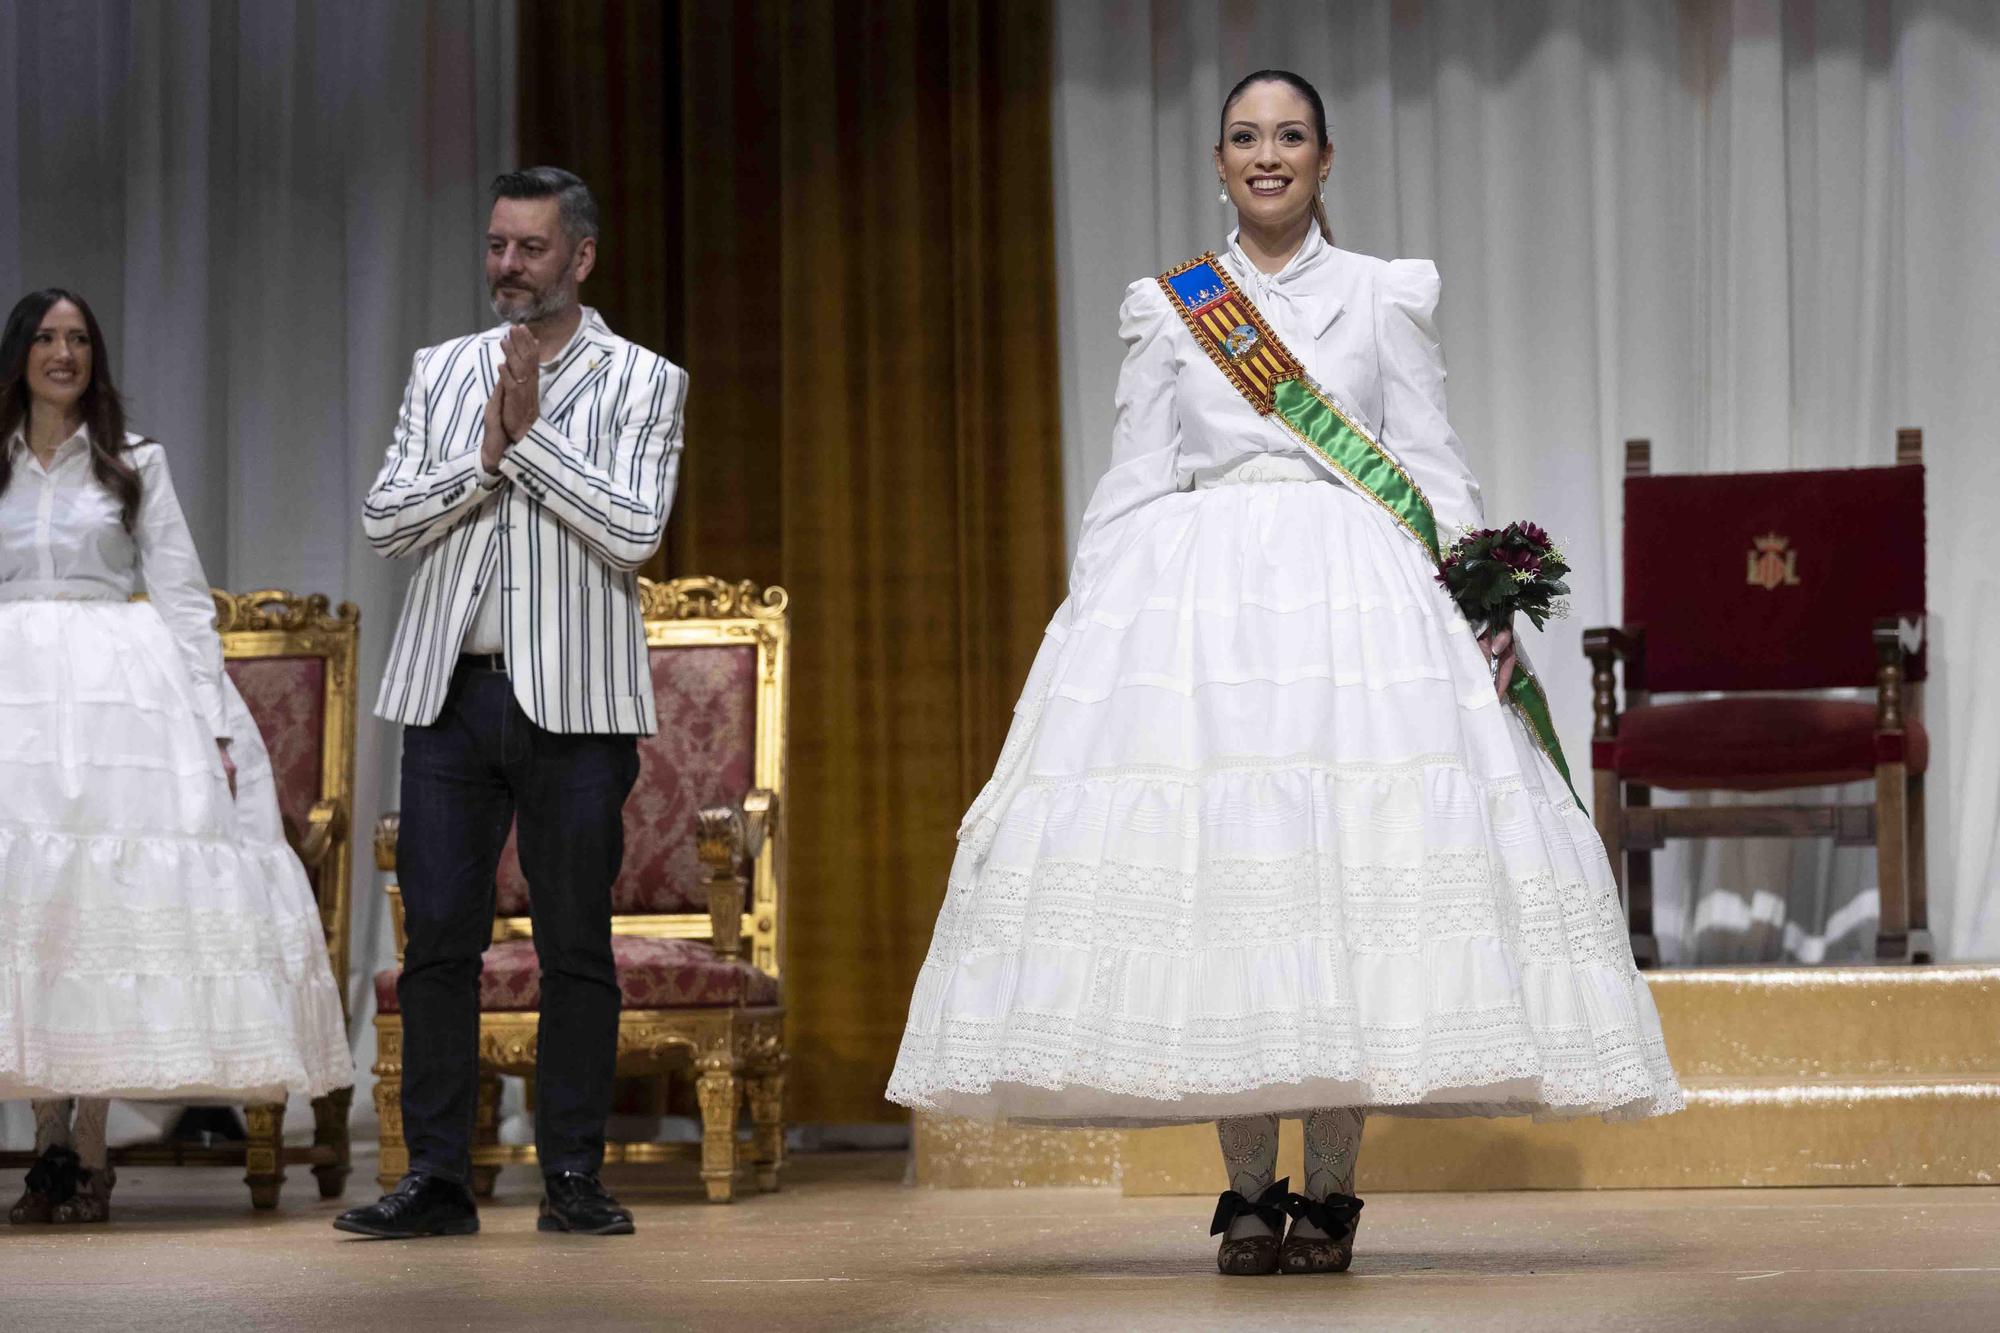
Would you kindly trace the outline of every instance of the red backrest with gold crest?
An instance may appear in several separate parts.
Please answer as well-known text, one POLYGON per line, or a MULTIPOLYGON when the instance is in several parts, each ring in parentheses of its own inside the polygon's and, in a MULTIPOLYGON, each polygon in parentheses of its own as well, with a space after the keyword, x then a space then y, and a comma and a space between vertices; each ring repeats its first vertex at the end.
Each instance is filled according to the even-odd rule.
MULTIPOLYGON (((1624 622, 1645 633, 1645 686, 1663 692, 1815 689, 1875 685, 1877 662, 1870 632, 1877 619, 1922 616, 1925 606, 1924 469, 1919 462, 1881 468, 1707 475, 1627 476, 1625 485, 1624 622)), ((1907 673, 1913 681, 1925 677, 1921 654, 1907 673)))

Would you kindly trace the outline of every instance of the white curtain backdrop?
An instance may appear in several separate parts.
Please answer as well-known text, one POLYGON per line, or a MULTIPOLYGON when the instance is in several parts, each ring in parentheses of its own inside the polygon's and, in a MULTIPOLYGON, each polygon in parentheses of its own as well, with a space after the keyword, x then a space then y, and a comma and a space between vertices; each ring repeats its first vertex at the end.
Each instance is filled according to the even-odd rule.
MULTIPOLYGON (((1947 957, 2000 958, 2000 626, 2000 580, 1980 548, 2000 478, 2000 6, 1981 0, 1520 0, 1359 0, 1342 4, 1199 0, 1068 0, 1058 6, 1053 99, 1067 493, 1073 524, 1108 457, 1122 285, 1220 243, 1233 217, 1217 203, 1211 156, 1222 95, 1241 74, 1267 65, 1297 70, 1322 90, 1337 154, 1328 199, 1339 244, 1376 255, 1434 257, 1445 279, 1441 316, 1451 409, 1496 519, 1533 517, 1564 538, 1577 568, 1575 614, 1533 643, 1570 757, 1587 770, 1591 694, 1580 629, 1619 620, 1622 440, 1651 437, 1656 472, 1856 466, 1891 462, 1895 427, 1923 426, 1928 467, 1932 923, 1947 957)), ((1680 844, 1656 861, 1662 949, 1670 961, 1864 958, 1873 950, 1873 853, 1808 842, 1680 844)))
MULTIPOLYGON (((359 528, 359 501, 383 458, 414 349, 489 323, 479 265, 488 180, 513 163, 514 7, 510 0, 179 0, 18 3, 0 1, 0 299, 51 284, 81 291, 101 317, 133 425, 163 442, 210 580, 239 590, 276 586, 357 602, 362 613, 354 968, 348 987, 361 1074, 356 1119, 372 1119, 372 973, 391 952, 367 835, 396 779, 394 731, 368 720, 406 572, 369 551, 359 528)), ((26 1107, 0 1108, 3 1136, 20 1142, 26 1107)))

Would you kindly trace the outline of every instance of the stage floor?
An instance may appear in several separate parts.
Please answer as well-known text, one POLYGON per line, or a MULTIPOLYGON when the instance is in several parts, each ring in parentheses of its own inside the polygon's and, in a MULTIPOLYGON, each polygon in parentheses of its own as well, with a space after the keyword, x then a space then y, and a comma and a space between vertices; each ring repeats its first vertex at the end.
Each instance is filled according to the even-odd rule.
POLYGON ((0 1228, 0 1328, 297 1329, 536 1328, 1216 1328, 1269 1319, 1372 1329, 1922 1329, 1926 1333, 2000 1326, 2000 1188, 1856 1188, 1379 1195, 1369 1201, 1354 1273, 1312 1278, 1225 1279, 1214 1273, 1203 1200, 1123 1197, 1114 1189, 936 1190, 906 1188, 901 1154, 843 1154, 796 1159, 786 1192, 715 1208, 702 1202, 690 1174, 668 1184, 661 1169, 620 1169, 610 1177, 640 1223, 637 1237, 594 1240, 537 1234, 533 1170, 509 1169, 476 1237, 397 1243, 341 1239, 326 1224, 338 1207, 315 1200, 310 1177, 294 1171, 280 1212, 253 1216, 234 1171, 132 1168, 113 1199, 118 1219, 106 1228, 0 1228))

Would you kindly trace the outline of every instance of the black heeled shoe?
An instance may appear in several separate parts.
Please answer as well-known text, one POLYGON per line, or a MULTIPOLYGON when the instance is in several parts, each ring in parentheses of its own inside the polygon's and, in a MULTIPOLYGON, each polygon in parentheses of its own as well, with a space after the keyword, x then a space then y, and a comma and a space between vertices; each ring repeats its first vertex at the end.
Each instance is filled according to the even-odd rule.
POLYGON ((1280 1238, 1284 1230, 1284 1203, 1288 1196, 1289 1178, 1268 1185, 1254 1201, 1233 1189, 1219 1195, 1210 1235, 1225 1235, 1218 1249, 1217 1264, 1221 1274, 1233 1276, 1261 1276, 1277 1272, 1279 1268, 1280 1238), (1228 1238, 1225 1234, 1234 1222, 1245 1215, 1254 1215, 1272 1230, 1270 1235, 1228 1238))
POLYGON ((9 1222, 18 1225, 38 1225, 53 1222, 55 1209, 74 1197, 81 1172, 80 1159, 71 1148, 56 1146, 44 1150, 26 1174, 24 1193, 9 1211, 9 1222))
POLYGON ((1279 1248, 1278 1263, 1280 1270, 1287 1274, 1343 1272, 1350 1268, 1359 1215, 1364 1205, 1359 1197, 1339 1194, 1330 1195, 1324 1200, 1313 1200, 1301 1195, 1289 1194, 1282 1207, 1294 1219, 1292 1227, 1279 1248), (1324 1236, 1302 1236, 1297 1233, 1301 1220, 1321 1232, 1324 1236))
POLYGON ((109 1199, 116 1180, 116 1170, 108 1165, 99 1169, 79 1169, 75 1190, 70 1198, 53 1206, 51 1220, 55 1224, 102 1223, 109 1220, 109 1199))

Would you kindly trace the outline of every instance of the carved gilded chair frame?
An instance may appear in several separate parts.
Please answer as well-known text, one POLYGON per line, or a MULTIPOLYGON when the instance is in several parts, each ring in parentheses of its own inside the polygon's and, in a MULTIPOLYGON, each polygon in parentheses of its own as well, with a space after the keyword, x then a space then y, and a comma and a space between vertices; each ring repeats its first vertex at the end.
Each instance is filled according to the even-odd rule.
MULTIPOLYGON (((739 807, 702 811, 699 847, 712 908, 707 912, 614 916, 613 933, 642 937, 710 940, 721 957, 743 956, 773 978, 781 977, 784 922, 785 842, 783 818, 790 638, 785 591, 700 577, 659 582, 639 579, 648 647, 754 647, 756 651, 755 749, 751 791, 739 807)), ((730 1202, 741 1167, 750 1166, 759 1190, 776 1190, 783 1157, 784 1012, 782 1006, 625 1010, 620 1019, 616 1068, 622 1076, 654 1076, 692 1070, 704 1125, 701 1144, 606 1143, 606 1160, 647 1163, 698 1157, 710 1201, 730 1202), (739 1140, 737 1121, 745 1099, 749 1106, 750 1136, 739 1140)), ((539 1012, 482 1012, 479 1041, 481 1084, 473 1157, 475 1189, 489 1195, 501 1165, 535 1161, 535 1147, 498 1141, 499 1075, 534 1076, 539 1012)), ((377 1108, 382 1127, 381 1184, 390 1189, 409 1166, 400 1108, 402 1029, 399 1014, 377 1014, 377 1108)), ((405 945, 400 895, 394 880, 398 820, 385 815, 376 834, 376 862, 388 879, 399 962, 405 945)), ((494 941, 532 938, 532 918, 496 916, 494 941)))

